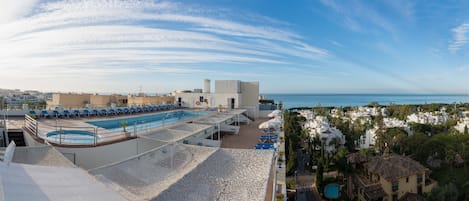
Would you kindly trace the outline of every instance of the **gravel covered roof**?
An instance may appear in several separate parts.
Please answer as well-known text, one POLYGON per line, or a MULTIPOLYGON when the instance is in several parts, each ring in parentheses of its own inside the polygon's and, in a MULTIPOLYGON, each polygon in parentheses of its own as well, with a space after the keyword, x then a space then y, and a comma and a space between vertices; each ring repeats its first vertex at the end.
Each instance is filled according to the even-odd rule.
POLYGON ((61 153, 51 146, 44 145, 39 147, 16 147, 13 158, 12 162, 34 165, 48 166, 69 167, 75 167, 75 165, 61 154, 61 153))
POLYGON ((215 200, 246 201, 244 200, 257 201, 264 201, 267 193, 267 187, 273 156, 273 151, 269 150, 233 149, 219 149, 192 171, 152 200, 158 201, 173 200, 197 201, 202 200, 208 201, 215 200))
POLYGON ((176 182, 202 162, 206 160, 217 148, 204 147, 181 144, 169 144, 156 149, 134 157, 128 160, 91 170, 90 173, 96 176, 100 181, 104 183, 110 188, 118 192, 129 200, 146 200, 151 199, 176 182), (170 159, 173 154, 174 156, 173 160, 170 159))

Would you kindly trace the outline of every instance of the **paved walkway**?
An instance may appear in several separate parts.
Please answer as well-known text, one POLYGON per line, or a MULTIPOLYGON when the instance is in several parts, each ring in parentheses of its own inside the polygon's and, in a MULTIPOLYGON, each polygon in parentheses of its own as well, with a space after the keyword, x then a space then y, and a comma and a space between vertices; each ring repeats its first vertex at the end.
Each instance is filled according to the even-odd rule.
POLYGON ((228 134, 224 134, 222 137, 222 142, 221 147, 224 148, 235 148, 250 149, 254 149, 255 145, 260 142, 259 141, 259 137, 264 134, 261 130, 257 129, 259 124, 268 120, 268 118, 258 118, 253 122, 249 124, 241 124, 239 133, 238 135, 228 134))

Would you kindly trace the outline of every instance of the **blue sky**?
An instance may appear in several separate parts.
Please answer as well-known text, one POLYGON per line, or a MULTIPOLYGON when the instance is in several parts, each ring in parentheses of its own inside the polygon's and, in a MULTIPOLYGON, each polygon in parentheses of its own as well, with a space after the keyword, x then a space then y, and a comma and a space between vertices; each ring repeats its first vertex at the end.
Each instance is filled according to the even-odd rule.
POLYGON ((206 0, 174 1, 81 1, 3 0, 0 5, 0 88, 35 89, 45 91, 105 92, 130 93, 137 92, 140 88, 149 93, 164 93, 179 89, 203 88, 203 79, 236 79, 250 81, 260 81, 261 93, 469 93, 469 63, 468 59, 469 5, 468 1, 453 1, 449 2, 392 0, 380 1, 326 1, 297 0, 293 2, 265 0, 212 1, 206 0))

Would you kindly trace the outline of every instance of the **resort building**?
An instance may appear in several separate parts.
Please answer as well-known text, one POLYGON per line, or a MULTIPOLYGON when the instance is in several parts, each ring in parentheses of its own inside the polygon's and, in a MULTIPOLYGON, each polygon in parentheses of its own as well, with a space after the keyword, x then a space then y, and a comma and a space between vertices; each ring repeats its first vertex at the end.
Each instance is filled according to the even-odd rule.
POLYGON ((430 124, 434 125, 443 124, 447 121, 449 117, 445 110, 440 111, 442 112, 421 112, 412 114, 407 117, 407 122, 410 122, 422 124, 430 124))
POLYGON ((393 154, 381 156, 367 157, 358 153, 353 153, 348 156, 348 161, 354 169, 355 174, 349 177, 347 193, 350 199, 365 201, 384 200, 391 201, 404 200, 410 197, 416 198, 423 201, 423 193, 429 193, 437 183, 429 178, 430 170, 419 163, 407 157, 393 154))
POLYGON ((257 118, 259 115, 259 82, 246 82, 238 80, 215 80, 215 91, 211 93, 211 82, 207 78, 204 82, 204 90, 196 89, 192 91, 184 90, 179 90, 174 93, 177 104, 182 107, 195 108, 216 108, 233 109, 238 108, 247 110, 247 114, 251 117, 257 118))
MULTIPOLYGON (((364 135, 361 135, 359 139, 357 144, 359 149, 364 148, 370 148, 374 147, 376 140, 376 133, 378 129, 377 125, 373 128, 369 129, 367 129, 364 135)), ((408 135, 412 135, 413 133, 410 128, 410 127, 405 121, 397 119, 398 118, 383 118, 383 121, 385 128, 401 128, 405 131, 406 131, 408 135)))
POLYGON ((364 135, 361 135, 359 139, 357 145, 358 143, 358 149, 366 148, 370 148, 374 147, 374 146, 376 142, 376 134, 377 128, 375 127, 376 128, 367 129, 364 135))
POLYGON ((311 138, 319 137, 319 138, 324 144, 326 151, 330 153, 336 150, 336 146, 342 146, 346 143, 345 137, 340 130, 334 127, 331 127, 327 118, 323 116, 315 116, 314 112, 308 111, 300 111, 300 115, 301 115, 307 119, 303 125, 303 128, 309 131, 311 138))
POLYGON ((137 96, 129 95, 127 98, 127 105, 128 107, 137 106, 159 105, 160 104, 173 104, 175 101, 175 97, 173 96, 137 96))
POLYGON ((460 133, 465 134, 465 132, 468 128, 469 130, 469 117, 463 117, 465 118, 461 118, 460 121, 458 121, 457 125, 454 126, 454 128, 460 132, 460 133))
POLYGON ((126 106, 128 103, 128 97, 126 96, 114 94, 115 95, 107 95, 89 94, 83 93, 85 94, 69 93, 54 93, 51 100, 46 101, 47 109, 51 110, 56 109, 73 109, 89 107, 100 108, 116 106, 126 106))

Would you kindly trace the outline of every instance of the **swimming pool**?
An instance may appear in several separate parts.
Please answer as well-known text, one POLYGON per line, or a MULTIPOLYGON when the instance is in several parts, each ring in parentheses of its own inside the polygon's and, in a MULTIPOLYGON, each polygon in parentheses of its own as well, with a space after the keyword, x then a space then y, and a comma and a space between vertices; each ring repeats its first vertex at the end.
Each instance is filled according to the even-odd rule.
POLYGON ((122 118, 109 120, 95 121, 90 121, 86 122, 86 123, 99 127, 106 129, 122 129, 121 122, 126 121, 127 123, 128 130, 136 129, 139 130, 160 127, 160 126, 180 122, 185 120, 203 115, 208 114, 208 112, 195 112, 189 111, 182 110, 176 111, 163 113, 151 114, 152 115, 141 116, 126 118, 122 118))
POLYGON ((340 195, 339 189, 340 191, 340 186, 338 184, 334 183, 333 183, 325 186, 324 190, 324 194, 326 198, 331 199, 338 199, 340 195))
POLYGON ((99 136, 96 136, 96 140, 93 132, 84 130, 63 130, 59 131, 53 131, 46 134, 47 138, 47 140, 53 142, 57 143, 76 144, 93 144, 94 142, 99 140, 99 136))

